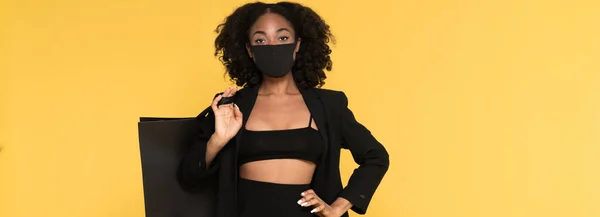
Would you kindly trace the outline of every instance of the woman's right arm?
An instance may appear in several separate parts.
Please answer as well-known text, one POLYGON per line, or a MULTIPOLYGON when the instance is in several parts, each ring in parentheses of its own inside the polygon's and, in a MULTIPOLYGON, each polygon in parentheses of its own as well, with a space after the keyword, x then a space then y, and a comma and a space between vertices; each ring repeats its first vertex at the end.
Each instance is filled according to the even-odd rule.
POLYGON ((206 148, 205 162, 208 168, 211 164, 213 162, 215 158, 224 146, 228 141, 226 141, 222 139, 220 139, 213 134, 209 140, 207 141, 206 148))
POLYGON ((216 95, 211 106, 212 110, 206 117, 197 117, 198 122, 196 127, 197 131, 193 143, 181 162, 178 172, 178 178, 182 184, 189 187, 193 187, 198 185, 218 172, 218 160, 220 152, 225 146, 237 133, 241 127, 242 117, 238 107, 232 104, 217 106, 218 101, 224 96, 231 97, 235 94, 236 89, 228 89, 224 92, 216 95))
POLYGON ((207 117, 198 117, 195 129, 195 136, 191 144, 187 150, 179 166, 178 175, 179 182, 186 187, 196 187, 215 174, 218 168, 218 164, 212 164, 221 149, 216 150, 212 144, 211 138, 214 132, 214 115, 210 111, 207 117))

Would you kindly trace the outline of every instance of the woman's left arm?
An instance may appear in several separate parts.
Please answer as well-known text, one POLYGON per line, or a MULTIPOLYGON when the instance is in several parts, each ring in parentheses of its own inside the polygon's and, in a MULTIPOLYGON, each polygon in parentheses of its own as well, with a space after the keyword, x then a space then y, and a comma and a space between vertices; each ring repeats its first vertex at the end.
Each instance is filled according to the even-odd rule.
POLYGON ((343 144, 341 148, 349 149, 355 161, 359 166, 353 173, 350 178, 347 185, 343 190, 336 201, 331 205, 334 209, 346 211, 350 208, 355 212, 359 214, 365 214, 372 197, 388 169, 389 165, 389 157, 388 153, 381 143, 376 140, 369 130, 356 120, 353 113, 348 107, 348 99, 344 93, 340 92, 343 106, 341 113, 342 117, 341 126, 343 144))

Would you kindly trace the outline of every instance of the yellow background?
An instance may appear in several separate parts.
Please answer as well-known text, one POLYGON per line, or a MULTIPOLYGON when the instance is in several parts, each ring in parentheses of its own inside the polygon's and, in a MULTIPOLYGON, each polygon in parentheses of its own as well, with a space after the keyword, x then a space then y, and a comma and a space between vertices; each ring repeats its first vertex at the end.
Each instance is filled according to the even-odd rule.
MULTIPOLYGON (((334 67, 325 87, 345 91, 357 116, 390 151, 392 165, 369 209, 368 217, 594 217, 600 215, 600 0, 428 0, 422 1, 374 0, 368 1, 312 0, 303 2, 317 11, 328 21, 338 39, 333 53, 334 67)), ((193 116, 207 106, 213 94, 231 84, 223 76, 223 68, 213 56, 214 27, 244 1, 142 1, 120 0, 92 1, 54 0, 3 0, 0 8, 0 217, 144 217, 141 175, 137 135, 137 118, 141 116, 193 116)), ((342 166, 344 180, 355 166, 348 152, 344 152, 342 166)))

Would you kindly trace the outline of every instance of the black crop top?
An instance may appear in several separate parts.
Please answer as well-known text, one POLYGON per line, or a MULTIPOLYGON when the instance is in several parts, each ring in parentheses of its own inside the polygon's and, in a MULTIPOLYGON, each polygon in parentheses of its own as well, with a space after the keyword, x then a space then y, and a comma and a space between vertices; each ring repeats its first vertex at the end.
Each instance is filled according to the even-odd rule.
POLYGON ((317 163, 321 155, 324 144, 318 131, 311 127, 312 117, 311 115, 308 127, 302 128, 283 130, 253 131, 249 130, 245 130, 240 142, 238 164, 242 165, 249 162, 262 160, 275 159, 301 159, 317 163))

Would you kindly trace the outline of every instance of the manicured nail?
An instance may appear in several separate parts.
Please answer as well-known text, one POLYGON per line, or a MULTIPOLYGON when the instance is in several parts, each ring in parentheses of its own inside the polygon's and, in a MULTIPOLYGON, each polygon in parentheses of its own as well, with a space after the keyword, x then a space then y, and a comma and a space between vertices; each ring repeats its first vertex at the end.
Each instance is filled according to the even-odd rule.
POLYGON ((305 205, 306 207, 308 203, 306 202, 305 202, 300 205, 304 207, 305 205))
POLYGON ((302 204, 302 200, 298 200, 300 201, 297 202, 299 205, 302 204))
POLYGON ((316 209, 311 210, 311 213, 317 212, 315 211, 318 209, 314 208, 316 209))
POLYGON ((303 192, 302 191, 301 196, 305 196, 305 193, 303 192))

